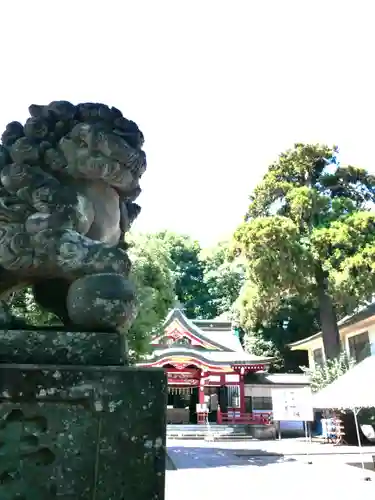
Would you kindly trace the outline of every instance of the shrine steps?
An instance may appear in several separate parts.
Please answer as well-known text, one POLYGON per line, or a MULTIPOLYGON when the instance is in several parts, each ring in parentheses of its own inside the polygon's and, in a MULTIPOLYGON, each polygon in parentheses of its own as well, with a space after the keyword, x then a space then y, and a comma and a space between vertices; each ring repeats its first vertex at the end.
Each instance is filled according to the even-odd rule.
POLYGON ((248 426, 242 425, 226 425, 210 424, 209 426, 205 425, 175 425, 169 424, 167 427, 167 440, 196 440, 213 439, 217 441, 249 440, 254 439, 248 432, 248 426))

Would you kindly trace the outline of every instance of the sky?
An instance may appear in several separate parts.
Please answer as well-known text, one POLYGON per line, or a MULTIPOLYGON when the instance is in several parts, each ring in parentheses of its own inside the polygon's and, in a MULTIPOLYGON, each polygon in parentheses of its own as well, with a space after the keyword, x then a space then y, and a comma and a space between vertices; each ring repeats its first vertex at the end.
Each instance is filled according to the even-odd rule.
POLYGON ((374 61, 375 35, 371 1, 319 0, 226 0, 108 0, 104 1, 68 0, 62 2, 18 0, 1 6, 0 129, 13 120, 25 121, 30 103, 47 104, 53 100, 66 99, 75 103, 88 101, 103 102, 121 109, 126 117, 137 122, 145 136, 148 169, 142 179, 141 214, 134 227, 140 231, 155 231, 165 228, 190 235, 206 247, 230 235, 241 222, 248 206, 248 197, 278 154, 298 142, 337 144, 340 149, 340 161, 364 167, 375 172, 372 148, 375 130, 375 80, 374 61))

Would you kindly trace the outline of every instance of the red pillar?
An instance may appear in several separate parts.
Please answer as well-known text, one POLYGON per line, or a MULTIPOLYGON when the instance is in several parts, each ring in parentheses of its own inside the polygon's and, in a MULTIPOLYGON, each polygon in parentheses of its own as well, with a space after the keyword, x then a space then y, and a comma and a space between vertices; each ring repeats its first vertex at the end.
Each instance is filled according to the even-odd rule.
POLYGON ((202 380, 204 373, 203 374, 201 370, 200 372, 199 387, 199 404, 203 404, 205 403, 204 386, 204 380, 202 380))
POLYGON ((217 414, 217 424, 222 424, 222 415, 220 407, 220 405, 218 405, 217 414))
POLYGON ((203 384, 202 387, 200 384, 199 391, 199 404, 204 404, 205 402, 204 388, 203 384))
MULTIPOLYGON (((204 380, 203 382, 202 377, 203 375, 201 370, 199 373, 198 398, 198 402, 201 406, 205 403, 204 398, 205 400, 204 389, 204 380)), ((205 422, 205 418, 203 413, 197 415, 197 419, 198 423, 204 424, 205 422)))
POLYGON ((245 403, 245 391, 244 376, 242 373, 240 376, 240 384, 239 388, 240 392, 240 410, 242 416, 244 414, 246 410, 245 403))

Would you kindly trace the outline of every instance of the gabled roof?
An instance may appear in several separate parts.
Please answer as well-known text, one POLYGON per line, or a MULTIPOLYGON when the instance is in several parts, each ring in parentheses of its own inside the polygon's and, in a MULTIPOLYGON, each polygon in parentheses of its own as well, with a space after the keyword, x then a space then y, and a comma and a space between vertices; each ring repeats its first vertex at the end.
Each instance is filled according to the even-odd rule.
POLYGON ((232 329, 231 322, 222 319, 214 320, 189 320, 179 308, 174 308, 169 313, 164 323, 164 333, 152 339, 153 352, 138 366, 159 367, 171 365, 179 369, 191 366, 197 366, 204 370, 226 373, 230 373, 242 367, 246 370, 261 371, 272 362, 273 358, 257 356, 245 352, 236 334, 232 329))
POLYGON ((237 335, 235 335, 233 331, 231 322, 220 318, 217 318, 213 320, 191 320, 203 333, 206 337, 220 344, 226 348, 224 349, 231 351, 242 352, 243 350, 240 340, 237 335))
MULTIPOLYGON (((181 310, 182 309, 174 308, 169 313, 164 323, 163 329, 165 331, 176 322, 180 324, 184 329, 187 336, 188 336, 197 343, 201 342, 209 350, 237 352, 235 351, 243 352, 242 346, 230 328, 230 323, 221 321, 217 322, 214 320, 189 320, 181 310)), ((156 344, 158 340, 162 338, 165 334, 163 333, 151 341, 152 346, 156 344)))

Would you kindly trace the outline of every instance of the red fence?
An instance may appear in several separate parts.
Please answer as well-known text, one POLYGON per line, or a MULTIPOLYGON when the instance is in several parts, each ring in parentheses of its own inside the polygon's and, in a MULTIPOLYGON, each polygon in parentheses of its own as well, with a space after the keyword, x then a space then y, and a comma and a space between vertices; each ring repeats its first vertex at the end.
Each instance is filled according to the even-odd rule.
POLYGON ((241 424, 252 425, 256 424, 261 425, 270 425, 272 422, 272 412, 256 413, 241 413, 238 411, 231 411, 227 413, 218 412, 217 419, 217 424, 241 424))

